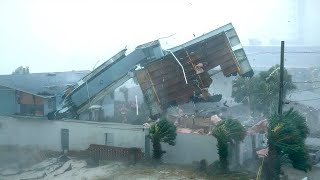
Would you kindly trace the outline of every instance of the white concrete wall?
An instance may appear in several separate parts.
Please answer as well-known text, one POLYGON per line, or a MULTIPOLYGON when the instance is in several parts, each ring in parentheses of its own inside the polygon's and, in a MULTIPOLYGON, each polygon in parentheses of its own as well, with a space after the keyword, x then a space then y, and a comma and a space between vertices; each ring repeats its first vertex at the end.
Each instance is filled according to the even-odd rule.
POLYGON ((0 86, 0 115, 10 115, 15 113, 18 112, 17 109, 16 90, 2 86, 0 86))
MULTIPOLYGON (((239 157, 240 162, 238 162, 242 165, 246 160, 251 160, 249 159, 256 158, 252 155, 256 156, 256 152, 253 153, 252 140, 252 137, 249 135, 250 136, 246 136, 244 140, 241 142, 240 147, 240 159, 239 157)), ((255 148, 256 150, 260 149, 265 148, 267 147, 267 143, 266 134, 256 134, 255 137, 255 148)))
POLYGON ((112 95, 106 95, 103 100, 102 103, 102 107, 104 111, 104 117, 113 117, 114 115, 114 110, 115 112, 114 105, 114 101, 111 96, 112 95))
POLYGON ((132 125, 112 123, 87 122, 83 122, 75 120, 51 121, 38 118, 14 117, 8 117, 0 116, 0 145, 17 145, 21 146, 28 145, 33 145, 43 149, 61 151, 61 129, 69 129, 69 150, 84 150, 88 148, 90 144, 105 144, 105 133, 113 133, 113 146, 122 147, 134 147, 141 148, 144 152, 145 144, 145 136, 147 131, 143 130, 143 127, 138 125, 132 125))
POLYGON ((208 164, 210 164, 219 159, 219 157, 217 153, 217 149, 216 145, 217 143, 216 139, 212 136, 193 134, 187 134, 177 133, 176 144, 175 146, 171 146, 167 144, 162 144, 162 149, 167 152, 163 155, 163 160, 165 163, 186 164, 192 164, 194 160, 195 161, 199 161, 203 159, 207 160, 208 164))
MULTIPOLYGON (((245 161, 253 158, 252 155, 253 154, 252 149, 253 151, 252 146, 252 137, 250 136, 246 136, 242 143, 240 145, 240 159, 239 157, 240 162, 238 162, 242 165, 245 161)), ((256 147, 258 147, 258 145, 256 142, 256 147)))

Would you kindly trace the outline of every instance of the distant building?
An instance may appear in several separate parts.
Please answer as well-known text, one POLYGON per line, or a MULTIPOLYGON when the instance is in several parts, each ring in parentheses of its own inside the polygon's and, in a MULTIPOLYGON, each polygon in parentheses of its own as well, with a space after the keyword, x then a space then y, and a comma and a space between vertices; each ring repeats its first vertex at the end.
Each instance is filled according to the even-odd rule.
POLYGON ((70 71, 68 72, 44 73, 20 74, 4 75, 0 75, 0 115, 11 115, 16 114, 21 115, 44 116, 53 111, 57 109, 61 102, 63 94, 67 87, 75 83, 90 71, 70 71))
POLYGON ((35 94, 21 90, 8 87, 0 85, 0 99, 1 97, 0 106, 0 114, 2 115, 6 115, 21 114, 26 115, 43 116, 48 113, 54 110, 55 108, 55 100, 54 96, 44 96, 35 94))

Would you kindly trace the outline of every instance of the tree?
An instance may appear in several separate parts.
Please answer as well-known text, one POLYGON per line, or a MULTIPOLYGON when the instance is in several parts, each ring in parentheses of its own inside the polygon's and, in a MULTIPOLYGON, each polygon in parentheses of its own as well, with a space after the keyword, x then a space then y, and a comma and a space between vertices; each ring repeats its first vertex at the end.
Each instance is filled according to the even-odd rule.
POLYGON ((14 74, 29 74, 30 72, 29 71, 29 67, 27 66, 24 68, 23 66, 19 66, 21 67, 16 68, 14 72, 11 73, 14 74))
POLYGON ((215 128, 213 130, 213 136, 216 137, 218 143, 217 144, 218 152, 219 156, 220 166, 223 171, 228 171, 228 144, 233 142, 238 142, 242 141, 245 137, 246 135, 246 131, 245 129, 238 120, 232 119, 227 119, 219 122, 215 128))
POLYGON ((269 155, 273 156, 268 163, 268 170, 272 169, 273 171, 268 173, 270 179, 279 179, 279 176, 281 168, 281 163, 280 161, 281 157, 286 156, 290 159, 292 164, 294 168, 305 171, 306 172, 311 169, 311 164, 309 159, 308 152, 305 146, 305 140, 309 134, 309 130, 306 123, 306 119, 298 112, 291 109, 288 111, 284 112, 282 121, 279 121, 279 115, 275 114, 271 117, 269 127, 268 137, 269 151, 269 155))
POLYGON ((174 124, 170 122, 166 119, 165 118, 161 118, 160 121, 155 123, 151 125, 149 135, 149 139, 150 137, 152 144, 153 142, 153 158, 160 160, 164 152, 163 150, 162 152, 161 142, 167 143, 170 145, 174 146, 175 144, 175 140, 177 135, 176 132, 176 126, 174 126, 174 124))
MULTIPOLYGON (((253 113, 259 112, 263 112, 267 116, 271 116, 273 112, 277 110, 279 98, 279 85, 280 77, 279 65, 271 67, 268 71, 264 71, 253 77, 251 79, 240 77, 233 82, 233 87, 232 96, 236 102, 241 103, 248 105, 253 113)), ((292 90, 296 88, 292 82, 292 78, 285 68, 284 71, 284 98, 286 95, 288 90, 292 90)))

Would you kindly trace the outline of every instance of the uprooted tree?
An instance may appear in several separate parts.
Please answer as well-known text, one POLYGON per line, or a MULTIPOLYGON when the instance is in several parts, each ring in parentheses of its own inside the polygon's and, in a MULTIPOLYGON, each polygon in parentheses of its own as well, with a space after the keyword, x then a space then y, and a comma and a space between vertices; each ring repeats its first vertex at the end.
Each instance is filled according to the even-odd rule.
POLYGON ((160 121, 157 122, 151 125, 149 135, 149 139, 150 137, 152 144, 153 142, 153 158, 159 160, 165 152, 163 150, 162 152, 161 142, 167 143, 170 145, 174 146, 175 144, 175 140, 177 135, 176 132, 176 126, 174 126, 174 124, 170 122, 166 119, 165 118, 161 118, 160 121))
POLYGON ((309 134, 309 130, 306 123, 306 119, 298 112, 291 109, 288 111, 284 112, 283 116, 282 121, 278 120, 280 119, 278 114, 274 114, 271 118, 269 122, 268 137, 269 153, 269 157, 267 165, 267 174, 266 172, 267 179, 279 179, 279 176, 281 168, 281 161, 282 157, 288 157, 291 161, 294 168, 305 171, 311 170, 311 164, 309 158, 308 152, 305 146, 305 140, 309 134))
POLYGON ((243 141, 246 135, 246 131, 245 129, 238 120, 232 119, 227 119, 219 122, 215 128, 213 130, 213 136, 216 137, 217 141, 218 154, 219 154, 220 167, 222 171, 227 172, 229 163, 228 160, 228 153, 229 155, 228 148, 228 144, 233 142, 238 142, 243 141))

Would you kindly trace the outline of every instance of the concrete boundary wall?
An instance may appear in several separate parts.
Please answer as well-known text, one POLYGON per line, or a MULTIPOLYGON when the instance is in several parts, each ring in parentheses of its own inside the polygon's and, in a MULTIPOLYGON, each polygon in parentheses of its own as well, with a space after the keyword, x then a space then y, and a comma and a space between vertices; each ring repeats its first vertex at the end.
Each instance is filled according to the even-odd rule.
MULTIPOLYGON (((0 116, 0 145, 17 146, 34 146, 43 150, 62 151, 61 129, 68 129, 69 137, 68 142, 69 150, 74 151, 87 150, 90 144, 107 145, 111 146, 129 148, 133 147, 140 148, 143 152, 148 154, 144 148, 151 149, 150 153, 152 153, 152 145, 146 135, 148 134, 149 130, 140 125, 133 125, 114 123, 90 122, 86 121, 70 120, 52 121, 39 118, 25 117, 12 117, 0 116), (106 141, 106 132, 108 137, 106 141), (148 148, 149 143, 151 147, 148 148)), ((162 144, 163 150, 167 152, 163 155, 163 161, 166 163, 179 164, 191 164, 196 161, 198 162, 203 159, 206 159, 209 164, 219 159, 216 146, 217 142, 215 138, 211 135, 185 134, 177 133, 176 146, 171 146, 167 144, 162 144)))
POLYGON ((0 145, 36 146, 45 150, 62 151, 61 136, 61 129, 68 129, 69 139, 68 137, 69 146, 69 150, 73 150, 75 151, 87 149, 90 144, 97 144, 104 145, 107 143, 111 146, 131 148, 130 147, 142 148, 143 153, 145 148, 145 137, 147 133, 143 126, 114 123, 91 122, 74 120, 70 120, 52 121, 38 118, 18 117, 10 117, 0 116, 0 145), (108 137, 106 141, 106 132, 108 137))
POLYGON ((203 159, 207 160, 208 164, 210 164, 219 159, 216 146, 217 144, 216 138, 215 138, 211 135, 186 134, 178 133, 177 132, 176 144, 175 146, 171 146, 167 144, 162 144, 162 149, 167 152, 163 155, 163 160, 165 163, 182 164, 191 164, 195 161, 199 161, 203 159))

